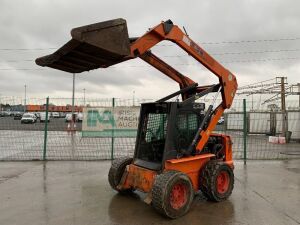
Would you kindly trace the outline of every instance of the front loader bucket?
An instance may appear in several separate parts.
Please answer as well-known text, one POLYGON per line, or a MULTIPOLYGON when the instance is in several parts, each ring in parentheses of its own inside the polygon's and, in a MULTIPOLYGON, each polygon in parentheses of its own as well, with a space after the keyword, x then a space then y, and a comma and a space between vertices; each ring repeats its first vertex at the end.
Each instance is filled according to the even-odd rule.
POLYGON ((79 73, 98 68, 104 68, 113 65, 122 61, 125 57, 130 55, 130 45, 126 21, 127 20, 121 19, 112 20, 98 23, 72 29, 71 33, 72 39, 52 54, 42 57, 36 59, 36 65, 45 66, 68 72, 73 73, 79 73))

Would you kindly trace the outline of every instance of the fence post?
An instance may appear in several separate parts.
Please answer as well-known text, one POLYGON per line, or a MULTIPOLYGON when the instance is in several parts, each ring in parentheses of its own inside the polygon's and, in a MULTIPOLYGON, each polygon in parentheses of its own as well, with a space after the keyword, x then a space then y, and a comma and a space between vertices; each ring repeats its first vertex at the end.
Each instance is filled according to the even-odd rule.
POLYGON ((44 140, 43 155, 43 160, 46 160, 47 144, 47 140, 48 124, 48 118, 49 102, 49 97, 47 97, 46 100, 46 112, 45 119, 44 134, 44 140))
MULTIPOLYGON (((115 159, 114 158, 114 124, 112 124, 112 130, 111 145, 111 160, 115 159)), ((112 98, 112 107, 114 108, 115 106, 115 98, 112 98)), ((113 117, 114 115, 114 110, 113 111, 113 117)))
POLYGON ((246 103, 246 99, 243 99, 243 145, 244 155, 243 157, 244 161, 244 165, 246 165, 247 157, 247 120, 246 103))

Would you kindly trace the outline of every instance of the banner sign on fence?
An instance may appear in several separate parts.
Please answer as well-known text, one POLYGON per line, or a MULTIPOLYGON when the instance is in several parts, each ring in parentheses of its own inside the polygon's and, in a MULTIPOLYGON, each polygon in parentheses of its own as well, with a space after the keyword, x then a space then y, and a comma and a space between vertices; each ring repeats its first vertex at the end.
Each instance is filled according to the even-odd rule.
POLYGON ((133 107, 95 107, 97 108, 87 107, 83 108, 82 136, 85 137, 135 137, 137 133, 138 121, 139 119, 140 107, 131 106, 133 107))

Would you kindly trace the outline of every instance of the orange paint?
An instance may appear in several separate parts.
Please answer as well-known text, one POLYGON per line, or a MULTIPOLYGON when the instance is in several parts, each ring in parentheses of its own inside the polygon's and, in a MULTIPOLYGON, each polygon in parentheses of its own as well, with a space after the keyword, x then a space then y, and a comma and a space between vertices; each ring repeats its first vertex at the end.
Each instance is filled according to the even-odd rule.
MULTIPOLYGON (((160 71, 179 84, 181 89, 185 88, 196 82, 178 72, 160 59, 154 55, 149 53, 150 49, 161 41, 167 40, 176 44, 215 75, 218 77, 221 89, 222 103, 215 109, 208 126, 203 129, 200 134, 200 140, 195 147, 199 154, 204 149, 210 136, 217 136, 221 137, 224 146, 223 151, 224 157, 223 161, 233 168, 232 153, 232 142, 229 136, 225 135, 213 134, 212 133, 225 109, 230 108, 237 89, 237 82, 236 78, 230 71, 225 68, 197 44, 186 35, 179 27, 175 25, 166 33, 164 28, 165 24, 163 22, 148 31, 148 32, 130 44, 131 55, 122 61, 139 57, 160 71)), ((188 175, 196 192, 199 188, 199 178, 201 170, 205 164, 215 156, 214 154, 200 154, 202 155, 190 156, 178 159, 166 160, 163 171, 158 172, 143 168, 132 164, 128 166, 124 174, 120 185, 125 188, 135 188, 146 192, 150 192, 156 175, 167 170, 173 170, 180 171, 188 175)), ((196 93, 206 90, 207 86, 197 87, 196 93)), ((183 99, 189 96, 183 95, 183 99)))
MULTIPOLYGON (((57 106, 49 105, 49 111, 52 112, 72 112, 72 106, 57 106)), ((46 105, 26 105, 26 111, 29 112, 41 112, 46 111, 46 105)), ((75 112, 82 112, 83 107, 81 106, 75 106, 75 112)))
POLYGON ((165 164, 165 170, 174 170, 182 172, 188 175, 193 185, 195 191, 199 190, 199 177, 201 168, 210 160, 210 158, 214 156, 213 154, 203 154, 203 155, 184 157, 186 158, 177 159, 167 160, 165 164))
POLYGON ((137 189, 144 192, 150 192, 152 188, 154 181, 155 175, 157 175, 157 172, 152 170, 147 169, 137 166, 133 164, 131 164, 126 167, 126 170, 122 178, 121 183, 123 183, 120 188, 128 189, 130 188, 137 189))

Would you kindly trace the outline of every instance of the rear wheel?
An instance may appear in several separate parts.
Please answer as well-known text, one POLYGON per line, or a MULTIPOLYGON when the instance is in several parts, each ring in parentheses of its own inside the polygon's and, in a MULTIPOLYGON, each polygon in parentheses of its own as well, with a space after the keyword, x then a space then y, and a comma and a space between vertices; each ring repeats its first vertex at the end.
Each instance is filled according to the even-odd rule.
POLYGON ((124 172, 127 165, 131 164, 133 159, 132 158, 124 157, 123 158, 119 158, 114 160, 109 171, 108 178, 110 186, 115 190, 121 193, 126 193, 131 192, 131 189, 127 190, 121 190, 117 188, 120 182, 124 172))
POLYGON ((200 178, 200 189, 204 195, 208 198, 208 200, 219 202, 225 200, 231 195, 234 185, 234 176, 232 168, 223 162, 216 161, 214 160, 215 161, 210 161, 206 164, 201 173, 200 178))
POLYGON ((187 175, 177 171, 167 171, 156 177, 153 187, 152 192, 152 204, 155 209, 160 213, 170 218, 174 219, 179 217, 183 215, 188 211, 193 200, 194 194, 192 183, 187 175))

